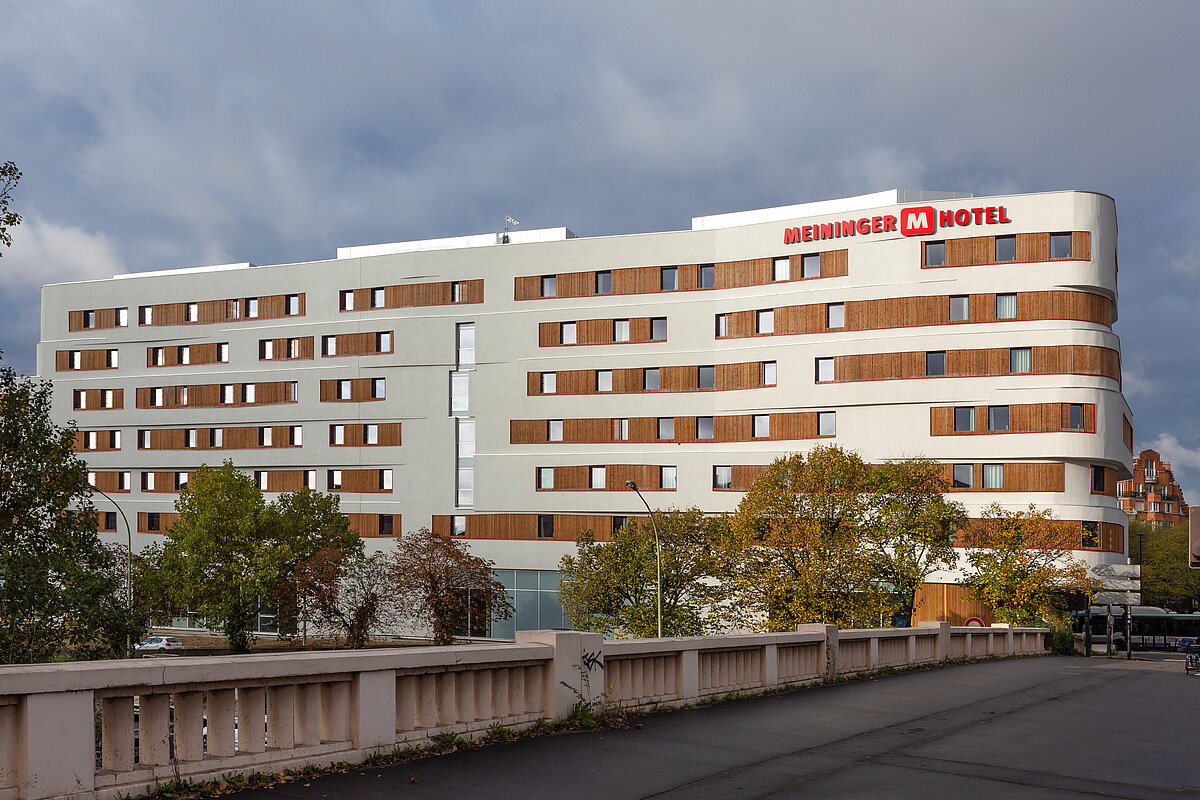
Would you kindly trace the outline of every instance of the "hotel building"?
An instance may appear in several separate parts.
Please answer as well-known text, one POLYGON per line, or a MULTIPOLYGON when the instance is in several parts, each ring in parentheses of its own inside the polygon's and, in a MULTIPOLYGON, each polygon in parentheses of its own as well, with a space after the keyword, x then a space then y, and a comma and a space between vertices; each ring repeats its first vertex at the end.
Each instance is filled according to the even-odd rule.
MULTIPOLYGON (((1036 503, 1079 528, 1078 551, 1088 562, 1125 561, 1127 535, 1116 483, 1131 476, 1132 415, 1122 395, 1117 319, 1117 225, 1111 197, 1076 191, 994 197, 894 190, 865 196, 692 219, 692 230, 579 239, 565 228, 344 248, 331 260, 272 266, 239 264, 132 274, 43 287, 39 374, 55 381, 55 417, 79 424, 78 446, 100 488, 119 501, 134 528, 135 548, 163 535, 172 522, 176 495, 198 465, 231 459, 269 494, 307 487, 338 493, 355 529, 372 543, 421 526, 469 540, 472 550, 495 561, 517 604, 517 619, 494 631, 559 626, 556 565, 584 528, 604 539, 642 504, 624 484, 633 479, 653 506, 732 511, 756 476, 776 458, 830 441, 873 461, 922 455, 944 463, 955 497, 974 515, 993 501, 1014 509, 1036 503)), ((950 571, 932 577, 920 615, 957 621, 974 614, 950 571)), ((105 536, 122 541, 112 504, 96 498, 105 536)))

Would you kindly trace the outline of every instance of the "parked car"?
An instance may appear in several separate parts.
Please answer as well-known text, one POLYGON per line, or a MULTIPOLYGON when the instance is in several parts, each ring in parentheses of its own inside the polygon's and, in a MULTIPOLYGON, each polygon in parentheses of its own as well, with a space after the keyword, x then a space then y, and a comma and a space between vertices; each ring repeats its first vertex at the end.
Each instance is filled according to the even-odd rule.
POLYGON ((168 636, 151 636, 143 639, 134 646, 134 651, 138 653, 149 653, 154 652, 163 653, 167 653, 171 652, 180 653, 184 650, 184 646, 182 642, 178 637, 168 636))
POLYGON ((1176 652, 1187 653, 1190 645, 1197 644, 1198 640, 1194 637, 1183 637, 1178 640, 1176 652))

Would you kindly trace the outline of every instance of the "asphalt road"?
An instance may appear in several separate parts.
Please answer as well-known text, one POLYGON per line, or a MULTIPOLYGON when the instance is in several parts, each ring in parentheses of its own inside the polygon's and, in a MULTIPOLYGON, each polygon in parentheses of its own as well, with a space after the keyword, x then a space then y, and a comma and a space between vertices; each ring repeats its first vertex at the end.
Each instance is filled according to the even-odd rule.
POLYGON ((791 693, 643 717, 639 729, 562 733, 411 762, 243 793, 301 800, 425 798, 663 798, 697 800, 712 798, 1041 798, 1082 796, 1127 798, 1200 797, 1200 677, 1183 675, 1182 663, 1051 657, 955 666, 795 691, 791 693))

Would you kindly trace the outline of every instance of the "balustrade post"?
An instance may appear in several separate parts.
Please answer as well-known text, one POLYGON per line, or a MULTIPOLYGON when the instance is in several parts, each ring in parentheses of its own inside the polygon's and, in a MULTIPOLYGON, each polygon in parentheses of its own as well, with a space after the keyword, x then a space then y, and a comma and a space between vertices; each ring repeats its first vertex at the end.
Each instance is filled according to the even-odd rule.
POLYGON ((821 633, 824 638, 820 646, 820 653, 818 657, 818 668, 824 680, 829 681, 836 680, 839 674, 838 665, 839 633, 837 626, 818 623, 797 625, 796 631, 807 633, 821 633))
POLYGON ((542 707, 546 716, 558 721, 568 718, 575 703, 581 699, 589 703, 601 698, 604 688, 603 637, 599 634, 570 631, 542 631, 517 631, 517 641, 551 644, 554 648, 553 660, 543 672, 541 683, 544 701, 542 707))
POLYGON ((208 755, 216 757, 234 756, 236 750, 235 723, 235 689, 214 689, 207 692, 207 722, 208 726, 207 745, 208 755))
POLYGON ((134 718, 132 696, 102 698, 101 703, 102 727, 102 752, 101 756, 102 769, 115 772, 130 771, 134 765, 134 718))
POLYGON ((879 636, 872 634, 869 639, 869 669, 874 670, 878 669, 879 663, 879 636))
POLYGON ((180 761, 198 761, 204 758, 204 700, 202 691, 176 692, 173 697, 174 705, 174 726, 175 756, 180 761))
POLYGON ((294 736, 296 745, 316 745, 321 743, 321 692, 319 684, 302 684, 295 687, 296 696, 295 701, 294 736))
POLYGON ((138 762, 143 765, 166 765, 170 763, 170 746, 169 739, 170 717, 170 694, 149 694, 139 696, 138 743, 138 762))
POLYGON ((266 689, 258 687, 237 688, 237 748, 239 753, 260 753, 265 752, 266 689))
POLYGON ((289 683, 284 685, 272 686, 267 689, 267 747, 274 749, 292 749, 295 744, 294 728, 295 710, 295 687, 289 683))
POLYGON ((949 659, 950 645, 950 639, 951 633, 949 621, 923 621, 918 623, 918 627, 923 628, 936 628, 938 631, 937 639, 934 650, 934 659, 937 661, 945 661, 949 659))
POLYGON ((95 786, 95 731, 93 694, 91 690, 31 694, 23 696, 17 706, 16 719, 16 783, 21 800, 39 800, 81 793, 91 793, 95 786))
POLYGON ((761 679, 763 688, 771 688, 779 685, 779 663, 778 646, 775 644, 766 644, 761 651, 761 679))
POLYGON ((351 686, 351 736, 354 747, 359 749, 389 747, 396 743, 395 717, 396 699, 396 679, 395 670, 378 670, 356 674, 351 686))

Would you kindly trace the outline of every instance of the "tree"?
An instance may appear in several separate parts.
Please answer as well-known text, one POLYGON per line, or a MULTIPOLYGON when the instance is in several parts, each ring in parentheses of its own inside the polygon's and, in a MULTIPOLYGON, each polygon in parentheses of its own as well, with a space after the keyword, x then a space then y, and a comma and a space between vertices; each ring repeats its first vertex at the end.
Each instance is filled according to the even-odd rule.
POLYGON ((1171 526, 1156 526, 1138 519, 1131 519, 1129 530, 1131 542, 1136 536, 1139 543, 1137 552, 1142 569, 1142 596, 1145 604, 1177 611, 1191 611, 1200 599, 1200 570, 1190 569, 1188 562, 1188 524, 1184 522, 1171 526))
POLYGON ((305 615, 319 632, 339 638, 347 648, 357 649, 365 646, 373 631, 392 625, 399 620, 402 610, 391 585, 391 572, 386 554, 378 553, 367 556, 359 552, 349 552, 328 548, 319 551, 299 564, 296 573, 297 595, 304 598, 305 615))
POLYGON ((74 454, 75 428, 56 426, 50 416, 52 390, 49 383, 19 376, 9 366, 0 366, 0 663, 30 663, 46 661, 63 652, 72 657, 110 657, 123 653, 127 637, 139 633, 126 606, 121 558, 101 543, 97 534, 97 516, 91 502, 85 463, 74 454))
POLYGON ((1100 588, 1099 582, 1088 577, 1086 565, 1069 554, 1079 545, 1081 533, 1067 524, 1057 521, 1049 510, 1040 510, 1034 505, 1023 511, 1008 511, 994 503, 984 510, 982 517, 965 528, 962 534, 970 570, 964 581, 973 597, 991 606, 998 620, 1018 625, 1029 625, 1040 619, 1056 623, 1063 619, 1070 594, 1092 594, 1100 588))
POLYGON ((494 563, 471 554, 462 542, 442 537, 425 528, 400 537, 390 561, 392 580, 395 591, 418 621, 432 629, 434 645, 452 645, 456 633, 467 632, 471 619, 509 618, 513 610, 505 589, 494 576, 494 563))
MULTIPOLYGON (((565 616, 575 628, 621 637, 657 637, 657 576, 654 532, 649 521, 632 520, 613 533, 611 543, 596 543, 592 531, 584 531, 577 539, 577 554, 564 556, 561 561, 559 593, 565 616)), ((664 636, 700 635, 712 629, 714 623, 704 612, 724 594, 716 581, 717 565, 714 556, 714 545, 725 536, 725 517, 706 517, 697 507, 686 510, 672 509, 656 514, 662 555, 662 615, 664 636)))
MULTIPOLYGON (((22 176, 21 172, 12 161, 7 161, 0 168, 0 244, 11 248, 12 240, 9 229, 17 226, 22 220, 22 216, 8 208, 12 198, 12 192, 22 176)), ((0 250, 0 258, 4 254, 0 250)))

